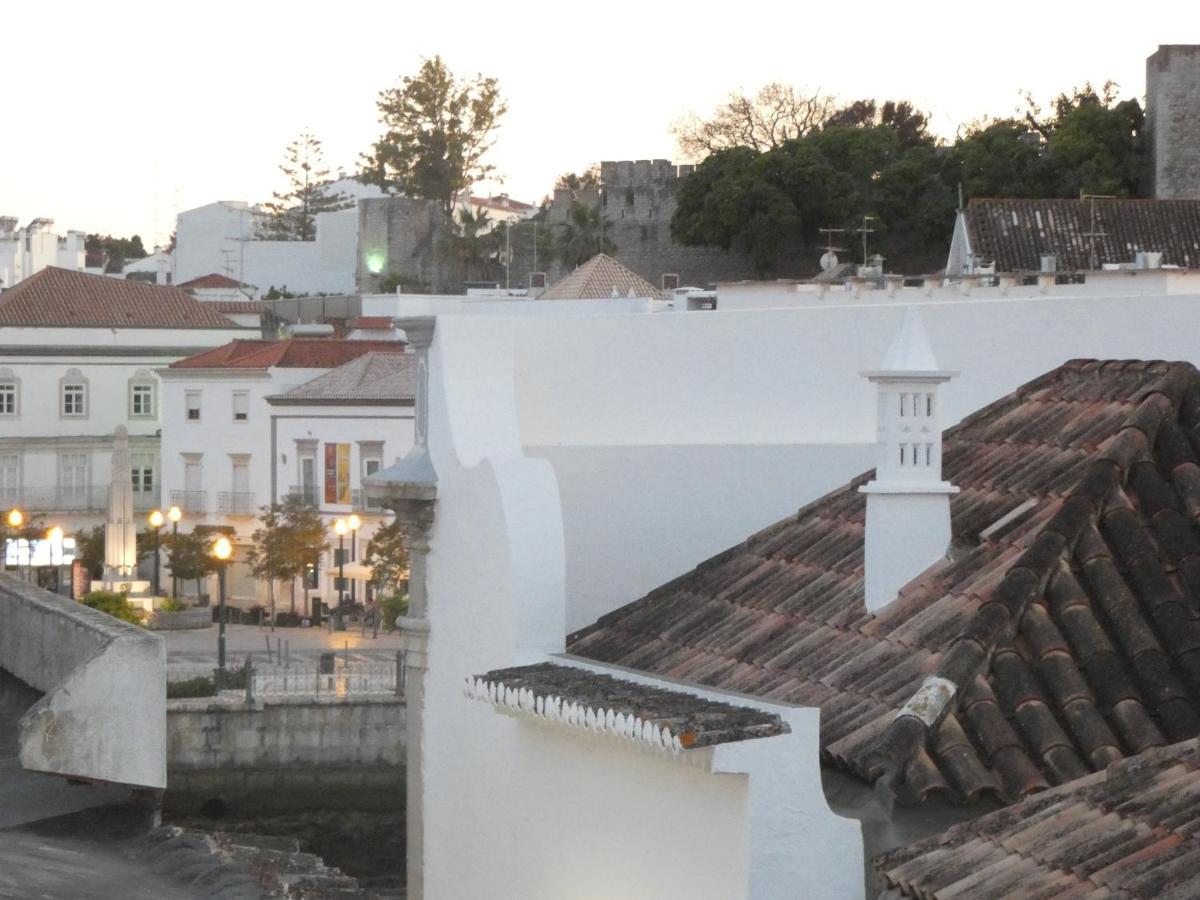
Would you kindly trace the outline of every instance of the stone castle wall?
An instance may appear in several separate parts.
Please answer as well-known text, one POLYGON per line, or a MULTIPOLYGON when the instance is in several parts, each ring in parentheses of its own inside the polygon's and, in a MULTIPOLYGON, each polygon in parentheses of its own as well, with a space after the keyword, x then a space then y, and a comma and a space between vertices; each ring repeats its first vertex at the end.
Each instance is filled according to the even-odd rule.
MULTIPOLYGON (((669 160, 632 160, 601 162, 601 191, 583 194, 579 199, 586 204, 601 206, 606 224, 605 236, 616 245, 615 258, 654 285, 661 286, 663 274, 678 274, 680 285, 703 287, 716 282, 754 278, 756 274, 748 258, 740 254, 709 247, 687 247, 672 241, 669 225, 677 207, 676 194, 680 181, 694 171, 691 165, 674 166, 669 160)), ((566 221, 572 198, 569 190, 556 190, 548 214, 549 227, 561 227, 566 221)), ((551 281, 565 274, 561 266, 557 265, 548 271, 551 281)))
POLYGON ((1200 45, 1163 45, 1147 59, 1146 82, 1146 132, 1149 137, 1150 163, 1153 197, 1160 199, 1200 199, 1200 45))

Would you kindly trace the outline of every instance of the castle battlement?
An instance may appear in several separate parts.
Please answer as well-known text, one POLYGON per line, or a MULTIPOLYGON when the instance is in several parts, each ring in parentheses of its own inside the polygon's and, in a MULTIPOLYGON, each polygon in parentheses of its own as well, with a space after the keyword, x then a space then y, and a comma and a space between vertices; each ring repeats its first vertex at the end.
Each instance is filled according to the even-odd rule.
POLYGON ((673 182, 677 178, 691 174, 695 167, 691 165, 676 165, 666 159, 634 160, 604 161, 600 163, 601 183, 608 190, 632 188, 654 187, 673 182))

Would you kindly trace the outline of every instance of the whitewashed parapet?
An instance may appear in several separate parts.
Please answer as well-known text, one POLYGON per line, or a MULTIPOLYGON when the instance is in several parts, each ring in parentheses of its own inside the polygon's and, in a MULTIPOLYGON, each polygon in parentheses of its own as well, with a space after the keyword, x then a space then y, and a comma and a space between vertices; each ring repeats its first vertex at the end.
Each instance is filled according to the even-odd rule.
POLYGON ((591 732, 602 733, 674 753, 726 743, 787 733, 790 727, 779 716, 756 709, 703 699, 687 692, 647 686, 567 666, 543 663, 466 678, 465 692, 468 697, 490 703, 498 707, 591 732))
POLYGON ((5 612, 0 634, 0 668, 45 695, 24 714, 19 724, 19 756, 23 768, 71 777, 159 789, 166 786, 166 753, 165 646, 162 637, 7 575, 0 575, 0 604, 5 612))

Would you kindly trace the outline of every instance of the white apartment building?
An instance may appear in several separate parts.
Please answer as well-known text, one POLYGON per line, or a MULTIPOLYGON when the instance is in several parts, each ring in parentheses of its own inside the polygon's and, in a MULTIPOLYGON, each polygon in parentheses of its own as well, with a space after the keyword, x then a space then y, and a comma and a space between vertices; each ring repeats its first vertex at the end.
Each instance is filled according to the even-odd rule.
POLYGON ((52 266, 82 272, 85 267, 85 232, 72 230, 61 236, 52 231, 54 219, 37 217, 23 228, 17 228, 18 218, 10 216, 0 216, 0 290, 10 288, 46 268, 52 266))
POLYGON ((224 342, 246 332, 226 317, 177 290, 50 267, 0 295, 0 507, 19 507, 71 532, 103 523, 106 519, 114 431, 120 424, 128 428, 132 457, 135 510, 147 512, 159 505, 160 385, 154 369, 224 342))
MULTIPOLYGON (((197 526, 232 528, 235 554, 227 576, 227 601, 245 607, 267 603, 267 589, 250 575, 244 556, 262 509, 295 492, 320 510, 330 527, 331 545, 336 545, 331 523, 355 511, 365 523, 353 540, 359 556, 382 515, 366 508, 361 495, 361 477, 402 455, 412 443, 411 396, 402 370, 415 365, 409 357, 392 367, 382 356, 401 356, 399 343, 295 338, 280 341, 240 340, 179 361, 157 372, 163 381, 163 502, 183 510, 182 531, 197 526)), ((332 551, 316 567, 315 595, 327 601, 335 595, 332 551)), ((286 584, 275 596, 279 611, 290 608, 290 591, 286 584)), ((346 570, 347 579, 361 580, 365 572, 346 570)), ((352 586, 355 597, 365 597, 365 587, 352 586)), ((297 610, 303 612, 301 597, 297 595, 297 610)))

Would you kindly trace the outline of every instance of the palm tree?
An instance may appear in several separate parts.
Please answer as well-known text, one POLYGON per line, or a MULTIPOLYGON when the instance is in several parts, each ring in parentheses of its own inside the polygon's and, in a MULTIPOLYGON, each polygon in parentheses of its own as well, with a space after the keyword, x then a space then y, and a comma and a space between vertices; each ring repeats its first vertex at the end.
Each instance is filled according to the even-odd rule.
POLYGON ((450 226, 443 235, 441 249, 443 257, 458 263, 462 268, 465 281, 471 281, 473 272, 481 281, 493 273, 497 260, 497 234, 485 210, 474 212, 468 207, 461 207, 450 221, 450 226))
POLYGON ((603 231, 609 226, 598 208, 575 200, 571 205, 566 222, 559 236, 558 245, 558 255, 564 267, 571 270, 601 252, 611 254, 616 251, 616 246, 603 231))

